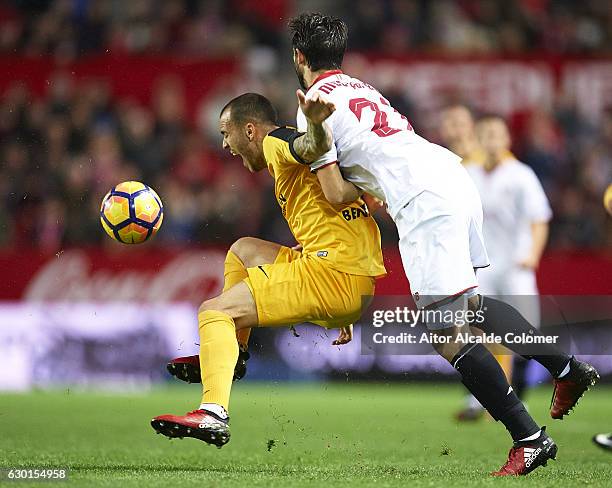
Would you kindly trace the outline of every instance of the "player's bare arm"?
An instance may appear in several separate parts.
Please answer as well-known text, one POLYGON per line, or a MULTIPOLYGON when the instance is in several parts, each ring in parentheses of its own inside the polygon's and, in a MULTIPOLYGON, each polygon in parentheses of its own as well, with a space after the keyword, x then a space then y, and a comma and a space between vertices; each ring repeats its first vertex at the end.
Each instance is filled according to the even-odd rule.
POLYGON ((315 93, 312 97, 307 99, 302 91, 298 89, 297 94, 299 104, 307 119, 307 129, 304 135, 296 138, 293 145, 296 152, 303 160, 310 163, 315 161, 332 147, 333 138, 330 130, 324 122, 335 110, 334 104, 324 99, 319 93, 315 93))
MULTIPOLYGON (((294 141, 294 148, 298 154, 304 161, 311 162, 315 161, 332 147, 333 137, 330 130, 324 122, 335 110, 335 105, 324 98, 319 92, 315 92, 312 97, 307 98, 301 90, 297 90, 296 94, 300 108, 307 120, 307 130, 305 134, 294 141)), ((358 199, 362 192, 350 182, 344 180, 337 164, 333 164, 317 170, 317 175, 326 198, 329 202, 336 205, 350 203, 358 199)))
POLYGON ((535 221, 531 223, 532 245, 531 250, 527 258, 524 259, 520 264, 523 268, 535 269, 538 267, 540 260, 548 239, 549 227, 548 222, 543 221, 539 222, 535 221))
POLYGON ((336 205, 352 203, 360 197, 363 192, 353 184, 345 180, 337 164, 331 164, 321 168, 316 173, 326 199, 331 203, 336 205))
POLYGON ((373 214, 385 206, 384 202, 380 199, 374 196, 367 193, 364 193, 361 198, 364 200, 369 210, 370 214, 373 214))
MULTIPOLYGON (((333 138, 331 132, 324 122, 335 110, 334 104, 328 101, 317 92, 309 99, 302 91, 298 89, 296 93, 300 107, 307 120, 307 129, 305 134, 294 141, 294 148, 297 153, 304 161, 313 162, 321 156, 331 148, 333 138)), ((317 175, 327 200, 333 204, 351 203, 360 196, 360 191, 351 183, 344 180, 337 165, 331 165, 317 171, 317 175)))

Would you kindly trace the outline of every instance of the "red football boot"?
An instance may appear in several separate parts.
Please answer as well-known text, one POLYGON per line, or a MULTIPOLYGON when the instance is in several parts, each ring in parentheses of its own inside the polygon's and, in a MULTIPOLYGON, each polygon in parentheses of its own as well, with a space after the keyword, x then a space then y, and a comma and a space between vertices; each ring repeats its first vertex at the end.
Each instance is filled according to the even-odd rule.
POLYGON ((189 383, 201 383, 201 379, 199 358, 198 354, 193 356, 175 358, 167 364, 167 369, 170 374, 180 380, 189 383))
POLYGON ((600 377, 594 367, 587 363, 572 358, 570 364, 570 371, 562 379, 554 379, 554 387, 553 396, 551 402, 550 414, 553 419, 561 419, 571 411, 578 401, 591 386, 593 386, 600 377))
POLYGON ((201 409, 189 412, 183 416, 169 415, 163 415, 156 417, 151 420, 151 425, 158 434, 162 434, 170 438, 175 438, 192 437, 203 441, 209 444, 216 445, 219 449, 228 442, 230 438, 229 423, 229 418, 223 419, 211 412, 201 409))
MULTIPOLYGON (((189 383, 201 383, 201 376, 199 356, 195 355, 196 356, 181 357, 171 360, 167 365, 167 369, 170 374, 180 380, 189 383)), ((240 348, 239 355, 234 369, 233 382, 241 379, 246 375, 247 362, 250 357, 249 352, 240 348)))
POLYGON ((485 412, 486 412, 484 408, 467 407, 454 414, 455 419, 460 422, 473 422, 477 421, 481 419, 485 416, 485 412))
POLYGON ((522 476, 526 475, 540 466, 546 466, 548 459, 555 459, 558 449, 551 437, 546 434, 545 427, 542 427, 540 436, 536 440, 532 441, 515 442, 509 453, 508 460, 498 471, 491 473, 494 476, 522 476))

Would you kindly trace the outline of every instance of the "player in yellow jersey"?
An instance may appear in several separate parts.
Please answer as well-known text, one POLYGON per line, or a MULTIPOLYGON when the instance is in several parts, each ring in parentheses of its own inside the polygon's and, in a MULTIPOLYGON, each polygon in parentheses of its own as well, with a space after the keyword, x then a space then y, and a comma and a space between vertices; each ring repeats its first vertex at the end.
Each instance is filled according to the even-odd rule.
POLYGON ((319 96, 306 100, 300 92, 298 99, 309 124, 305 134, 288 127, 277 127, 275 109, 266 98, 249 92, 234 99, 222 109, 219 125, 224 148, 242 157, 244 166, 252 172, 268 169, 275 181, 275 196, 296 240, 302 247, 301 252, 278 244, 253 238, 242 238, 231 247, 226 258, 224 290, 221 295, 203 303, 198 314, 200 341, 199 365, 204 392, 199 408, 183 416, 165 415, 154 418, 151 423, 156 431, 170 437, 193 437, 220 447, 229 441, 228 410, 231 386, 240 352, 246 350, 250 327, 288 326, 303 322, 311 322, 327 328, 341 328, 338 344, 351 339, 351 326, 361 315, 364 301, 374 293, 375 279, 385 274, 378 227, 360 197, 350 204, 333 205, 326 198, 321 187, 333 184, 340 169, 313 173, 308 165, 331 148, 331 135, 323 122, 336 108, 319 96))

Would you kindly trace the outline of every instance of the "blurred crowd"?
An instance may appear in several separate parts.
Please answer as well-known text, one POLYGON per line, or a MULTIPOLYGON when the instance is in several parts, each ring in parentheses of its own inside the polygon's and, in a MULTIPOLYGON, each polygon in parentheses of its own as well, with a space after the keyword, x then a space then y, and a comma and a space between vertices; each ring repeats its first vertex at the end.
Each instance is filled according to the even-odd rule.
MULTIPOLYGON (((169 78, 156 84, 149 104, 113 96, 112 87, 96 79, 77 82, 61 70, 52 79, 44 96, 35 96, 23 83, 15 82, 0 95, 0 248, 33 246, 55 253, 64 246, 112 243, 102 232, 98 218, 102 197, 117 182, 134 179, 145 181, 157 190, 166 205, 164 223, 152 245, 216 244, 225 245, 243 235, 256 235, 291 245, 292 239, 277 206, 268 174, 250 175, 236 158, 223 151, 213 123, 228 93, 212 94, 207 125, 189 119, 180 80, 169 78)), ((239 54, 247 46, 268 46, 282 61, 288 72, 280 81, 246 85, 269 96, 279 107, 282 120, 291 123, 296 109, 292 93, 296 81, 290 67, 285 26, 295 8, 334 11, 349 22, 353 49, 392 52, 522 52, 528 47, 558 53, 610 52, 612 17, 607 1, 433 1, 404 0, 339 2, 270 0, 251 1, 141 0, 122 2, 115 0, 15 0, 0 4, 0 52, 30 56, 50 55, 69 59, 96 52, 230 56, 239 54), (278 95, 285 78, 289 96, 278 95)), ((570 106, 560 105, 550 112, 537 110, 509 123, 513 129, 515 155, 535 169, 543 183, 554 210, 550 247, 563 248, 602 247, 611 244, 610 223, 602 209, 602 191, 612 179, 612 112, 608 112, 597 125, 585 120, 570 106)), ((388 95, 394 105, 420 127, 418 114, 411 113, 409 95, 388 95)), ((379 217, 384 241, 394 242, 394 226, 384 214, 379 217)), ((264 49, 249 58, 262 66, 269 57, 264 49)), ((439 142, 438 133, 425 134, 439 142)))
POLYGON ((264 199, 269 213, 276 212, 270 177, 249 174, 236 159, 221 150, 219 137, 214 141, 186 122, 184 100, 174 80, 157 84, 150 107, 128 99, 112 100, 107 84, 94 81, 74 85, 70 78, 58 75, 44 99, 34 98, 22 84, 14 84, 4 95, 0 103, 0 143, 2 162, 0 169, 0 246, 34 246, 54 251, 65 245, 79 245, 109 241, 101 232, 98 218, 102 196, 120 181, 143 180, 156 189, 166 204, 163 230, 155 241, 159 243, 228 243, 245 234, 269 234, 276 222, 265 217, 264 199))
POLYGON ((519 53, 525 50, 559 53, 612 52, 612 11, 608 0, 340 0, 332 2, 324 0, 70 0, 8 0, 0 4, 0 52, 19 52, 27 55, 52 54, 62 57, 72 57, 91 52, 140 53, 156 53, 165 52, 214 56, 240 53, 254 44, 284 48, 283 31, 287 16, 295 10, 303 11, 316 10, 343 16, 351 30, 350 48, 394 52, 488 52, 519 53))

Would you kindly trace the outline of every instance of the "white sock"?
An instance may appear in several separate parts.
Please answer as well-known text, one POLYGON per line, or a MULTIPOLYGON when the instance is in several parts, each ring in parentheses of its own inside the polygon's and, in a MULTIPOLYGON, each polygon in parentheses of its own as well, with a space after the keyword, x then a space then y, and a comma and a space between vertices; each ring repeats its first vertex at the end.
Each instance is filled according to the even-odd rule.
POLYGON ((228 414, 224 407, 218 404, 214 403, 202 403, 199 408, 199 409, 208 411, 215 414, 222 419, 228 419, 228 414))
POLYGON ((534 434, 532 435, 519 440, 519 442, 536 440, 540 435, 541 434, 541 430, 539 430, 534 434))
POLYGON ((563 370, 557 377, 557 379, 561 379, 562 378, 568 374, 571 368, 570 369, 571 362, 571 358, 563 370))
POLYGON ((475 410, 483 410, 484 408, 480 403, 474 396, 470 394, 470 395, 467 396, 467 402, 466 400, 467 408, 475 410))

